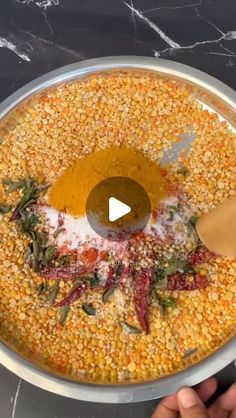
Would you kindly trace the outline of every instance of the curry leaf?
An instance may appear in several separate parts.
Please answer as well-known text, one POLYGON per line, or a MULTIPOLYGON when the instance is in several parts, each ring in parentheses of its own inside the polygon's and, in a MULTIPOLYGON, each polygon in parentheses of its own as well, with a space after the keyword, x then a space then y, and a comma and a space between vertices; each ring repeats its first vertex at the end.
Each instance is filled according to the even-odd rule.
POLYGON ((158 301, 160 305, 166 307, 166 308, 171 307, 173 308, 176 307, 176 299, 172 297, 166 298, 168 297, 164 298, 166 297, 160 297, 160 295, 158 301))
POLYGON ((177 271, 182 272, 183 272, 187 265, 187 261, 182 259, 180 259, 176 257, 171 257, 171 258, 168 262, 168 266, 165 271, 166 273, 166 275, 171 275, 177 272, 177 271))
POLYGON ((69 311, 69 309, 70 309, 68 305, 63 305, 60 310, 59 313, 59 321, 60 325, 64 325, 68 315, 69 311))
POLYGON ((40 231, 35 231, 37 240, 41 246, 45 246, 48 240, 48 233, 40 231))
POLYGON ((70 256, 68 254, 60 256, 57 260, 60 266, 64 266, 69 264, 69 262, 70 256))
POLYGON ((185 177, 189 174, 189 170, 185 167, 184 166, 180 167, 177 171, 177 173, 183 175, 185 177))
POLYGON ((49 305, 52 306, 53 306, 55 302, 59 291, 59 286, 60 282, 59 280, 50 288, 49 293, 49 305))
POLYGON ((119 321, 119 323, 123 331, 127 334, 141 334, 142 332, 142 330, 136 327, 131 325, 124 321, 119 321))
POLYGON ((2 180, 2 184, 5 186, 7 186, 6 193, 8 194, 18 189, 22 189, 23 188, 25 184, 25 180, 23 180, 13 181, 7 178, 6 178, 2 180))
POLYGON ((160 309, 161 316, 164 317, 166 313, 167 308, 175 308, 176 306, 176 299, 172 297, 164 297, 158 296, 158 301, 160 309))
POLYGON ((99 281, 99 279, 96 274, 95 272, 90 278, 90 286, 92 289, 95 288, 101 287, 101 285, 99 281))
POLYGON ((197 221, 199 217, 197 215, 193 215, 189 218, 188 223, 188 225, 194 228, 195 228, 196 224, 197 221))
POLYGON ((25 252, 25 254, 24 259, 26 263, 29 263, 31 257, 33 252, 32 245, 33 244, 29 244, 25 252))
POLYGON ((174 213, 178 213, 179 211, 179 207, 173 205, 169 205, 171 206, 168 206, 168 209, 172 210, 174 213))
POLYGON ((47 284, 45 282, 41 282, 37 287, 38 295, 40 295, 45 292, 48 288, 47 284))
POLYGON ((186 350, 184 353, 183 357, 186 358, 187 358, 196 353, 198 350, 197 348, 193 348, 193 349, 186 350))
POLYGON ((84 303, 82 306, 83 311, 88 315, 91 316, 95 316, 96 314, 96 309, 92 306, 88 304, 84 303))
POLYGON ((155 271, 154 280, 156 282, 163 280, 166 276, 166 271, 164 267, 162 266, 158 266, 155 271))
POLYGON ((156 289, 165 289, 167 287, 168 281, 167 276, 164 277, 164 278, 155 282, 154 285, 156 289))
POLYGON ((102 299, 103 303, 107 303, 111 296, 114 292, 116 287, 114 286, 112 287, 111 287, 105 290, 102 296, 102 299))
POLYGON ((33 241, 32 246, 33 244, 33 266, 32 264, 33 270, 34 272, 38 272, 39 270, 39 257, 40 249, 38 241, 33 241))
POLYGON ((42 261, 42 263, 44 266, 48 266, 51 262, 54 257, 54 256, 56 252, 56 247, 52 245, 45 247, 43 254, 42 261))
POLYGON ((39 219, 38 216, 33 213, 28 213, 23 215, 25 216, 23 217, 19 220, 17 220, 18 225, 20 226, 20 231, 27 234, 39 223, 39 219))
POLYGON ((18 180, 17 182, 13 182, 8 179, 3 180, 3 184, 9 187, 6 192, 9 193, 14 190, 18 189, 22 189, 22 194, 21 198, 12 214, 11 221, 21 219, 22 212, 20 212, 35 203, 39 197, 41 192, 45 191, 49 186, 49 184, 42 185, 38 185, 34 179, 28 178, 23 180, 18 180))
POLYGON ((115 265, 115 275, 117 280, 121 275, 124 269, 124 267, 122 263, 123 262, 117 262, 115 265))
POLYGON ((58 227, 60 228, 58 228, 54 231, 53 236, 55 239, 59 236, 58 235, 64 231, 64 228, 58 227))
POLYGON ((0 212, 1 214, 5 214, 9 212, 11 210, 11 206, 6 204, 0 204, 0 212))

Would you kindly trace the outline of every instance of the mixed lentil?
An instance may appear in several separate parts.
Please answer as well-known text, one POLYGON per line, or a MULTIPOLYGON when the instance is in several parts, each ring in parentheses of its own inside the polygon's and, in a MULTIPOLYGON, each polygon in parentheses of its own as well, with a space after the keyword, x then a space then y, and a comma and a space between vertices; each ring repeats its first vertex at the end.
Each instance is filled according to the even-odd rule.
MULTIPOLYGON (((235 133, 214 113, 203 109, 201 105, 181 83, 143 74, 116 73, 94 76, 50 90, 40 95, 19 113, 16 125, 4 133, 0 143, 0 168, 1 176, 0 193, 0 234, 1 238, 0 259, 0 332, 2 340, 40 364, 79 380, 103 383, 110 382, 115 383, 149 380, 173 373, 201 360, 235 335, 236 289, 236 261, 211 255, 198 243, 194 228, 195 217, 219 204, 225 199, 235 194, 236 184, 235 178, 236 144, 235 133), (133 289, 129 271, 120 286, 104 286, 102 293, 91 288, 84 292, 85 284, 80 282, 74 303, 63 303, 75 284, 68 272, 65 253, 55 255, 49 246, 43 247, 43 267, 38 272, 24 256, 33 234, 23 234, 21 220, 26 178, 28 187, 33 185, 33 200, 45 205, 46 201, 43 191, 79 158, 103 148, 128 146, 140 150, 159 165, 164 155, 174 144, 182 141, 182 135, 196 134, 189 153, 181 152, 176 161, 163 168, 163 173, 169 185, 167 203, 162 203, 152 215, 165 221, 168 208, 167 241, 159 241, 148 235, 130 243, 130 253, 138 252, 133 279, 137 286, 133 289), (145 285, 150 281, 150 273, 153 281, 149 303, 149 316, 147 317, 145 285), (180 217, 185 222, 181 234, 187 238, 179 241, 174 233, 180 217), (15 188, 9 179, 23 183, 15 188), (61 276, 56 282, 54 276, 59 268, 61 276), (36 184, 44 184, 39 193, 36 184), (62 272, 70 280, 61 280, 62 272), (7 187, 12 187, 11 193, 6 194, 7 187), (59 267, 58 257, 64 259, 59 267), (154 272, 158 280, 153 280, 154 272), (150 265, 155 269, 150 272, 150 265)), ((117 262, 110 257, 109 264, 117 262)))

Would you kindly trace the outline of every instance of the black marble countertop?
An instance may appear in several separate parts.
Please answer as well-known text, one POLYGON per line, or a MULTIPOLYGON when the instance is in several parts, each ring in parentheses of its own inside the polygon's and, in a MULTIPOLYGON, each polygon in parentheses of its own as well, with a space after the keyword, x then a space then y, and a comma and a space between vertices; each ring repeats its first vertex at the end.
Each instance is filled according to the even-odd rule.
MULTIPOLYGON (((236 90, 236 0, 230 0, 20 0, 0 0, 0 101, 5 98, 25 83, 55 68, 87 58, 115 55, 141 55, 165 58, 181 62, 202 70, 216 77, 236 90)), ((157 401, 126 405, 113 405, 93 404, 72 400, 55 395, 34 387, 15 376, 1 367, 0 372, 0 418, 101 418, 121 417, 149 418, 157 401)), ((233 364, 218 375, 221 391, 236 380, 236 370, 233 364)))

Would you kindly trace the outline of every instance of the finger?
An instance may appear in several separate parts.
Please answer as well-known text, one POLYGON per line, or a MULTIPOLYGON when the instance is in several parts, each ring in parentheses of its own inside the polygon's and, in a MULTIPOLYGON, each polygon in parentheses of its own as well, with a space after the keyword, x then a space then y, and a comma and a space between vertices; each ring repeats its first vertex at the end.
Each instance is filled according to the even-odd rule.
POLYGON ((236 418, 236 409, 234 409, 234 411, 230 414, 230 418, 236 418))
MULTIPOLYGON (((178 402, 177 399, 177 395, 170 395, 162 400, 154 412, 152 418, 166 418, 164 417, 170 418, 178 416, 179 408, 178 402)), ((217 382, 215 378, 210 378, 196 386, 196 390, 199 396, 202 400, 204 402, 206 402, 213 394, 216 390, 217 386, 217 382)))
POLYGON ((213 377, 206 380, 200 384, 195 387, 195 389, 197 392, 202 401, 204 402, 208 401, 215 392, 217 388, 217 382, 216 378, 213 377))
POLYGON ((152 418, 178 418, 179 409, 177 400, 177 396, 174 394, 163 399, 159 404, 154 412, 152 416, 152 418))
POLYGON ((231 413, 230 418, 236 418, 236 409, 231 413))
POLYGON ((189 387, 185 387, 178 392, 177 397, 178 402, 180 410, 181 417, 184 418, 210 418, 210 416, 207 410, 207 409, 203 403, 195 390, 189 387))
POLYGON ((229 415, 229 413, 233 412, 236 407, 236 384, 233 384, 230 388, 213 403, 209 409, 210 416, 213 418, 227 418, 229 415))

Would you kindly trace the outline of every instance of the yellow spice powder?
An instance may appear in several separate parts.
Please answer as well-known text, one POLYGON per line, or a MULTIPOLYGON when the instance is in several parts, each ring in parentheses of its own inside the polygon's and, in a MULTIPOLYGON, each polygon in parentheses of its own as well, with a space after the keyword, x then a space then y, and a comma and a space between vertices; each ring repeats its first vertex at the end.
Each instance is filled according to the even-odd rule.
POLYGON ((99 182, 104 180, 109 177, 121 176, 130 178, 138 183, 144 188, 150 199, 152 209, 156 207, 158 203, 163 197, 165 193, 165 185, 161 170, 157 163, 147 158, 141 151, 131 148, 110 147, 110 148, 100 150, 77 160, 75 164, 64 172, 62 176, 53 184, 49 194, 49 204, 60 211, 64 211, 75 216, 83 216, 85 213, 87 199, 91 191, 99 182))

